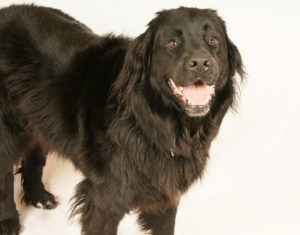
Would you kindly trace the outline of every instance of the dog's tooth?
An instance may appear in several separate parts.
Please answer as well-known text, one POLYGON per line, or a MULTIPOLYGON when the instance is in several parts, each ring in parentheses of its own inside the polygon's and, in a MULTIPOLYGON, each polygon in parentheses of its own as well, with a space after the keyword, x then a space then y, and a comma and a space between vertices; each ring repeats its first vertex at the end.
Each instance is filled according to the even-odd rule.
POLYGON ((208 96, 206 103, 209 103, 211 101, 212 97, 213 96, 208 96))
POLYGON ((171 84, 172 88, 175 88, 176 87, 174 82, 170 77, 169 82, 171 84))
POLYGON ((184 94, 184 89, 181 85, 179 88, 182 94, 184 94))

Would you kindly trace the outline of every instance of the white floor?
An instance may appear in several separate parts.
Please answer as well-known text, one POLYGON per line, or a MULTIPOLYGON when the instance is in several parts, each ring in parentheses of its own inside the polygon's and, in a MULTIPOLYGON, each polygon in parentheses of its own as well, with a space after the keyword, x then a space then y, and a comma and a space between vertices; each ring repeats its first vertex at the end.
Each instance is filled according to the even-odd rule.
MULTIPOLYGON (((211 149, 211 158, 204 178, 190 190, 181 201, 176 224, 176 235, 300 235, 300 124, 300 91, 299 59, 300 47, 300 2, 296 0, 251 0, 247 1, 231 0, 191 0, 187 1, 173 0, 160 1, 116 0, 105 1, 93 0, 78 1, 60 0, 31 0, 37 4, 50 6, 62 9, 88 25, 96 32, 100 34, 111 31, 133 36, 143 32, 146 24, 157 10, 183 5, 217 9, 227 23, 229 36, 238 46, 243 57, 248 76, 247 82, 242 86, 239 113, 231 113, 227 115, 219 134, 211 149)), ((51 192, 58 196, 60 204, 54 211, 45 211, 18 205, 24 230, 21 235, 80 235, 80 228, 76 222, 68 221, 69 202, 75 185, 81 178, 80 173, 75 171, 69 162, 51 157, 45 170, 44 181, 51 192)), ((130 215, 123 220, 120 226, 119 235, 136 235, 141 234, 134 222, 134 215, 130 215)), ((0 6, 5 6, 14 2, 25 2, 21 0, 1 0, 0 6)), ((20 179, 16 179, 16 197, 20 194, 19 183, 20 179)))
MULTIPOLYGON (((299 187, 294 189, 282 182, 263 182, 268 180, 268 172, 265 172, 266 176, 259 181, 251 183, 251 177, 246 174, 254 174, 253 178, 256 178, 255 173, 256 169, 245 169, 244 174, 237 170, 239 172, 232 172, 228 162, 224 164, 226 160, 224 155, 224 159, 219 159, 214 165, 210 167, 202 183, 197 184, 183 197, 177 217, 176 230, 176 235, 197 235, 201 234, 210 235, 264 235, 268 234, 273 235, 296 235, 300 234, 300 226, 299 222, 300 216, 300 196, 299 187), (269 186, 271 183, 278 184, 278 188, 269 186), (225 174, 230 176, 226 178, 225 174)), ((21 214, 21 222, 23 226, 23 230, 22 235, 80 235, 80 228, 76 220, 69 220, 70 199, 75 185, 82 178, 80 173, 75 171, 72 165, 69 161, 64 160, 51 156, 46 167, 44 179, 49 190, 57 196, 60 204, 55 210, 43 210, 19 204, 18 209, 21 214)), ((124 217, 119 229, 119 235, 142 235, 135 223, 135 214, 124 217)), ((20 182, 19 176, 16 180, 16 190, 17 202, 20 202, 19 195, 21 195, 20 182)), ((299 180, 297 179, 290 179, 284 174, 281 178, 286 178, 282 181, 299 180)))

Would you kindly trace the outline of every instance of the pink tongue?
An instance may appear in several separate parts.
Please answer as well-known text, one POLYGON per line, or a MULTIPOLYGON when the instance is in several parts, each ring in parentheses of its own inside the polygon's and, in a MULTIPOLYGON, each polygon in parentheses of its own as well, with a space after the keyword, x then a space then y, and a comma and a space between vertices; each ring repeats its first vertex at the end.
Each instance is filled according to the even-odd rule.
POLYGON ((185 86, 184 88, 183 99, 185 98, 193 104, 196 105, 203 105, 207 104, 210 98, 213 94, 213 87, 210 87, 206 88, 206 85, 202 83, 200 84, 194 84, 189 86, 185 86))
POLYGON ((209 102, 215 91, 215 87, 213 86, 208 86, 204 83, 200 81, 191 85, 187 86, 183 86, 181 87, 176 85, 174 81, 170 79, 171 86, 175 95, 179 96, 185 103, 192 105, 205 105, 209 102))

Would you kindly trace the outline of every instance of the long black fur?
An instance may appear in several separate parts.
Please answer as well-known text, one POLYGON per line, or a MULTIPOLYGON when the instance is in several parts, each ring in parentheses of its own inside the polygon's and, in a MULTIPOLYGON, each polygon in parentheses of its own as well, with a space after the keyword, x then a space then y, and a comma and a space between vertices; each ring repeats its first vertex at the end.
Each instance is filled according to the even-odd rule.
MULTIPOLYGON (((217 16, 216 11, 191 8, 182 8, 159 12, 156 18, 151 21, 146 32, 134 39, 112 35, 102 36, 95 35, 89 28, 58 10, 30 5, 6 7, 0 10, 0 235, 19 234, 20 226, 17 212, 13 198, 13 166, 22 159, 22 168, 18 171, 22 174, 25 201, 39 207, 50 209, 57 205, 54 196, 45 190, 41 180, 42 171, 47 153, 51 151, 69 158, 86 178, 77 186, 73 214, 80 213, 83 234, 116 235, 119 222, 126 213, 132 210, 139 211, 139 220, 142 229, 151 231, 155 235, 172 235, 174 231, 176 211, 181 196, 193 182, 201 177, 207 161, 209 148, 212 140, 217 134, 225 113, 234 103, 237 88, 234 76, 237 72, 242 78, 244 74, 241 58, 236 46, 228 38, 223 20, 217 16), (210 68, 219 75, 214 78, 216 93, 208 113, 194 117, 188 116, 167 83, 167 79, 180 72, 185 64, 183 55, 201 51, 217 62, 210 68), (178 48, 173 50, 162 44, 163 38, 171 28, 187 40, 178 48), (207 45, 205 37, 210 31, 217 32, 220 38, 220 46, 213 48, 207 45), (189 40, 195 40, 192 44, 188 44, 189 40)), ((177 81, 185 83, 193 80, 191 73, 181 73, 177 81)))

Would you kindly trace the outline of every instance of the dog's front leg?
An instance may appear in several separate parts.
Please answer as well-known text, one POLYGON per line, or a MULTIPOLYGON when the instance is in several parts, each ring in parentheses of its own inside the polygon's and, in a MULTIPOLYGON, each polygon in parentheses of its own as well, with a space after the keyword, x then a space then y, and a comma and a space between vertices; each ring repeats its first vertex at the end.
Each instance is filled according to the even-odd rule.
POLYGON ((174 233, 175 221, 177 210, 177 208, 173 207, 169 208, 163 212, 141 212, 139 215, 139 222, 141 225, 143 230, 150 230, 152 235, 173 235, 174 233))
POLYGON ((124 214, 107 210, 103 210, 99 208, 95 207, 91 208, 88 214, 82 214, 82 218, 81 222, 82 226, 82 234, 85 235, 117 235, 118 225, 124 214))
POLYGON ((118 226, 120 221, 123 217, 126 212, 125 208, 122 206, 124 198, 121 197, 118 190, 119 188, 114 187, 113 184, 106 183, 102 183, 99 185, 93 184, 90 180, 86 179, 77 186, 75 197, 76 202, 75 203, 74 214, 80 214, 81 218, 82 232, 83 235, 117 235, 118 226))

